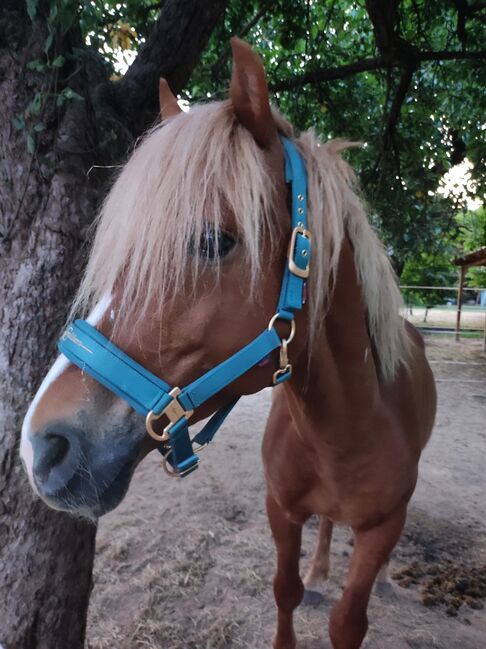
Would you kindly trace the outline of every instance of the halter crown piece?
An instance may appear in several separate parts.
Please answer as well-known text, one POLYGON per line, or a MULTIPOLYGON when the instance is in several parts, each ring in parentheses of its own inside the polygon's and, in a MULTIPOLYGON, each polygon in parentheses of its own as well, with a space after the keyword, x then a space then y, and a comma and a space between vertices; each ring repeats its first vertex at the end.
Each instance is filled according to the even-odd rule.
POLYGON ((184 477, 196 469, 199 463, 198 451, 207 446, 240 398, 236 398, 216 412, 194 438, 190 437, 188 420, 196 409, 225 387, 257 365, 275 349, 280 348, 280 368, 273 374, 273 386, 291 378, 292 368, 288 360, 287 348, 295 333, 294 311, 302 308, 305 302, 305 284, 309 274, 311 235, 307 228, 307 180, 304 162, 294 143, 281 135, 285 156, 285 181, 291 184, 292 200, 292 231, 277 309, 266 330, 237 352, 184 388, 171 387, 127 355, 86 321, 77 319, 65 331, 58 344, 59 351, 83 371, 130 404, 137 412, 144 416, 148 434, 159 443, 158 448, 164 458, 163 467, 173 476, 184 477), (292 326, 289 338, 281 339, 274 326, 277 320, 286 320, 292 326), (170 422, 159 435, 153 428, 154 422, 165 415, 170 422))

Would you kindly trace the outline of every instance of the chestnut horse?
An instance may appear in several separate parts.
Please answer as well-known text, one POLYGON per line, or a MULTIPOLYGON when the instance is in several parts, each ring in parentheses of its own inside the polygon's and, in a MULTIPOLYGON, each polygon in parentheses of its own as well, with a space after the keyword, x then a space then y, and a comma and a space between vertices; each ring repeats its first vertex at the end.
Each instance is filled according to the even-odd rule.
MULTIPOLYGON (((291 379, 275 388, 263 445, 268 515, 277 551, 277 570, 273 588, 279 614, 274 649, 294 649, 293 612, 304 596, 316 598, 327 576, 333 523, 349 525, 354 532, 354 549, 342 597, 331 611, 329 629, 333 649, 359 649, 367 630, 367 605, 374 582, 387 586, 387 563, 403 528, 408 502, 416 485, 418 460, 432 430, 436 404, 434 383, 419 334, 402 320, 400 295, 391 266, 366 217, 356 190, 352 171, 338 154, 347 144, 339 140, 322 144, 311 130, 298 136, 288 122, 270 105, 265 73, 260 59, 246 43, 233 38, 233 68, 229 100, 194 106, 188 113, 181 112, 166 82, 160 81, 161 123, 148 132, 120 173, 103 206, 86 273, 73 309, 92 311, 87 321, 135 362, 172 385, 186 385, 232 356, 267 326, 275 311, 291 238, 291 187, 285 181, 283 138, 292 143, 305 163, 308 195, 308 239, 313 238, 308 281, 295 319, 296 333, 289 346, 289 324, 279 317, 273 324, 282 345, 224 387, 191 415, 191 423, 206 417, 244 395, 269 387, 292 363, 291 379), (298 572, 302 525, 313 513, 321 517, 319 540, 309 571, 303 582, 298 572)), ((95 518, 116 506, 124 497, 136 464, 157 445, 133 407, 61 355, 45 378, 26 415, 22 432, 21 455, 35 491, 52 507, 95 518)), ((174 395, 172 405, 188 417, 174 395)), ((159 422, 153 422, 153 432, 162 431, 159 422)))

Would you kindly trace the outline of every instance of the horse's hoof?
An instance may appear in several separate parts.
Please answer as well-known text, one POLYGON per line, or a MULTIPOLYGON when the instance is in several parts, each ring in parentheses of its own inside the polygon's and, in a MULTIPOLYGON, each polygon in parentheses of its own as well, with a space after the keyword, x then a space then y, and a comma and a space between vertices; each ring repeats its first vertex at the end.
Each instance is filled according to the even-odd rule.
POLYGON ((305 589, 303 598, 302 603, 307 606, 318 606, 324 602, 324 595, 318 591, 305 589))

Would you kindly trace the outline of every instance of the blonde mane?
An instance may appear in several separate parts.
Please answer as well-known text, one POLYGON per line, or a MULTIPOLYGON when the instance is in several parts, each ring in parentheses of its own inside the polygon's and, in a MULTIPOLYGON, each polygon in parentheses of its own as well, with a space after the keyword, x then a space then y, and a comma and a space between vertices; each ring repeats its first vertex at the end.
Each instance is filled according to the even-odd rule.
MULTIPOLYGON (((74 302, 73 312, 86 311, 112 290, 122 275, 120 312, 126 315, 135 307, 141 319, 158 303, 161 307, 191 279, 194 286, 204 264, 198 255, 191 254, 189 241, 198 241, 208 220, 218 229, 224 211, 232 211, 243 247, 250 276, 250 293, 259 286, 262 236, 267 232, 276 241, 279 225, 272 216, 275 193, 274 183, 261 151, 248 131, 238 123, 229 101, 196 106, 148 132, 121 171, 105 201, 97 221, 97 230, 84 278, 74 302)), ((337 139, 322 145, 311 130, 296 139, 290 124, 274 110, 274 117, 280 131, 295 141, 306 162, 309 184, 309 224, 313 238, 309 301, 312 338, 324 322, 343 239, 347 234, 354 248, 355 261, 367 308, 369 328, 385 379, 391 379, 407 353, 407 338, 399 312, 402 302, 393 271, 381 244, 367 220, 363 205, 356 192, 354 174, 338 153, 349 144, 337 139)))

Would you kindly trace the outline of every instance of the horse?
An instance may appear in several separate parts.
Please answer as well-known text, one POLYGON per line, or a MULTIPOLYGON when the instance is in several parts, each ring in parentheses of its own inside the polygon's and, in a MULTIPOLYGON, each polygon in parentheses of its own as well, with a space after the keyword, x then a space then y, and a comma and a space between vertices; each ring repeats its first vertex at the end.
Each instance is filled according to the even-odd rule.
POLYGON ((333 649, 359 649, 368 629, 367 606, 373 586, 389 590, 388 562, 405 524, 407 506, 416 485, 419 458, 432 430, 436 406, 435 386, 420 334, 399 315, 402 304, 396 278, 384 249, 367 218, 354 173, 340 153, 351 144, 341 139, 322 143, 312 130, 299 134, 271 103, 262 59, 244 41, 232 39, 232 79, 227 100, 196 105, 182 113, 166 81, 160 80, 161 121, 148 131, 120 171, 99 213, 91 254, 71 313, 90 313, 85 323, 68 328, 61 341, 61 354, 47 374, 28 409, 22 428, 21 455, 34 491, 51 507, 96 519, 123 500, 137 463, 150 451, 162 448, 166 470, 179 478, 193 472, 199 462, 188 435, 188 425, 215 414, 217 420, 199 442, 205 446, 238 398, 274 385, 272 402, 262 444, 268 518, 276 547, 277 567, 273 585, 278 617, 273 649, 296 649, 293 612, 303 599, 319 598, 328 575, 330 542, 334 523, 351 527, 355 543, 342 596, 330 612, 329 633, 333 649), (302 527, 312 514, 321 517, 318 543, 307 575, 301 580, 299 565, 302 527), (142 406, 120 376, 127 372, 150 391, 155 385, 161 406, 142 406), (189 408, 189 390, 169 386, 200 386, 202 372, 206 393, 189 408))

